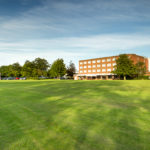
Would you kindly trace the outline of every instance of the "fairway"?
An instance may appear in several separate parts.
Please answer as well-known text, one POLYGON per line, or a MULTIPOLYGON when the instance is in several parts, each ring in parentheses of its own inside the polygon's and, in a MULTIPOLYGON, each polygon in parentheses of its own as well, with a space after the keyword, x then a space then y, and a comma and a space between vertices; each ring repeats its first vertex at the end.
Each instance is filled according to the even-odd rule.
POLYGON ((150 150, 150 81, 76 81, 47 80, 43 81, 0 81, 0 150, 150 150))

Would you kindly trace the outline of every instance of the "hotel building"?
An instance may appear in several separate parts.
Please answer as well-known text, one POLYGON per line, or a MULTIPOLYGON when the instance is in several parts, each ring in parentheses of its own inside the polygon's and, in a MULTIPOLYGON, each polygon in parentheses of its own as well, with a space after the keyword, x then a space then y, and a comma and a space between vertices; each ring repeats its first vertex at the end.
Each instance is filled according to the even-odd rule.
MULTIPOLYGON (((115 69, 116 64, 116 60, 117 60, 119 56, 112 56, 110 57, 105 57, 92 59, 82 60, 79 61, 79 73, 73 78, 76 80, 94 80, 92 79, 99 80, 111 80, 117 78, 117 76, 111 72, 115 69)), ((127 54, 128 56, 133 62, 135 64, 139 62, 143 62, 145 63, 147 72, 146 75, 150 75, 150 59, 146 58, 145 57, 134 54, 127 54)))

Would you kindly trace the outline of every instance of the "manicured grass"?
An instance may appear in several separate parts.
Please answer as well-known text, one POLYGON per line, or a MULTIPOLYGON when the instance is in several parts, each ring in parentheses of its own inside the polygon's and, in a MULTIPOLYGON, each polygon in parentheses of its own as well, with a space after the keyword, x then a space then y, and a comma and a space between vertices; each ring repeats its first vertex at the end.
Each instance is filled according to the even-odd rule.
POLYGON ((48 80, 50 81, 0 81, 0 150, 150 150, 150 81, 54 81, 48 80))

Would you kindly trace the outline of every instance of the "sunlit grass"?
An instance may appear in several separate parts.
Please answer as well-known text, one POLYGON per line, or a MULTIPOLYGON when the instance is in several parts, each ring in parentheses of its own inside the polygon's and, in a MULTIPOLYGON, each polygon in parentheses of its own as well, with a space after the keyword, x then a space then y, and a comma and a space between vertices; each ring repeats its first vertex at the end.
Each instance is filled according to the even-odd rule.
POLYGON ((48 80, 46 81, 0 81, 0 150, 149 150, 150 148, 150 81, 68 81, 48 80))

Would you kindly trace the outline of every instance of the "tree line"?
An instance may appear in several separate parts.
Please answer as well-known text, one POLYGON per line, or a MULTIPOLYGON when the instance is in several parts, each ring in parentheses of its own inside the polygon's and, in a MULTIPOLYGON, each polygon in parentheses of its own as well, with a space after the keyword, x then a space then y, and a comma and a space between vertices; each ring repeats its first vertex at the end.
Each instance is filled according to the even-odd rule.
POLYGON ((118 56, 120 57, 116 60, 116 63, 115 70, 111 72, 115 74, 121 79, 124 78, 122 79, 126 80, 126 78, 132 79, 135 78, 140 79, 144 78, 144 76, 146 72, 146 66, 144 62, 137 62, 135 65, 133 62, 126 54, 122 54, 118 56))
POLYGON ((36 58, 36 59, 32 61, 26 60, 22 67, 18 62, 17 62, 10 65, 4 66, 0 66, 0 69, 1 77, 18 77, 35 78, 41 78, 39 77, 48 78, 60 78, 64 76, 65 75, 69 77, 67 78, 73 78, 73 76, 76 70, 75 65, 71 60, 68 66, 66 66, 63 59, 59 59, 55 60, 52 64, 49 64, 47 60, 42 58, 36 58))

